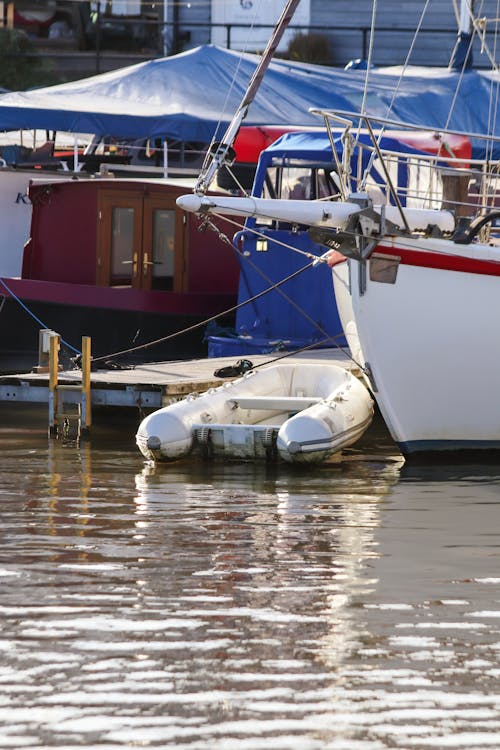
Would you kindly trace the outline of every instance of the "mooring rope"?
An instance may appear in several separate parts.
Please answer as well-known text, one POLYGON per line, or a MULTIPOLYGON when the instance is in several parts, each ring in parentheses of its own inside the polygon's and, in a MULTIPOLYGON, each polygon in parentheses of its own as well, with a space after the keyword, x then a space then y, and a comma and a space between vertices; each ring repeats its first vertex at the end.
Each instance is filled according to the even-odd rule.
POLYGON ((312 266, 312 262, 255 295, 242 302, 204 320, 187 327, 183 329, 146 343, 110 354, 98 357, 92 359, 92 363, 114 358, 120 356, 142 350, 173 339, 179 336, 189 333, 210 323, 218 319, 236 311, 245 305, 253 302, 273 290, 294 278, 312 266))
POLYGON ((317 348, 329 342, 333 342, 336 347, 345 354, 349 360, 363 371, 363 366, 355 360, 347 350, 336 342, 336 339, 343 338, 344 334, 343 332, 332 336, 328 336, 321 340, 311 343, 293 351, 289 351, 264 362, 254 365, 251 369, 256 369, 268 365, 285 358, 296 355, 305 351, 317 348))
MULTIPOLYGON (((280 287, 310 268, 319 264, 328 262, 327 258, 328 252, 321 256, 300 249, 280 240, 272 238, 271 242, 300 255, 307 257, 311 262, 284 278, 244 301, 197 323, 163 337, 132 347, 92 359, 92 363, 96 363, 145 349, 194 331, 220 318, 235 312, 242 307, 253 302, 274 290, 280 291, 280 287)), ((269 236, 252 227, 244 226, 226 216, 222 215, 225 221, 258 237, 270 240, 269 236)), ((10 289, 1 277, 0 282, 8 292, 42 327, 47 328, 10 289)), ((288 356, 309 348, 316 348, 326 341, 332 341, 343 336, 343 334, 339 334, 308 345, 303 349, 294 350, 282 356, 288 356)), ((208 226, 217 231, 222 239, 232 246, 234 251, 245 257, 245 261, 250 262, 222 231, 212 223, 208 221, 208 226)), ((342 351, 353 364, 363 370, 363 366, 351 355, 348 349, 335 341, 335 347, 342 351)), ((71 361, 75 364, 81 354, 78 349, 74 347, 63 339, 60 339, 62 343, 78 355, 71 361)), ((304 310, 297 306, 296 307, 301 313, 314 323, 321 333, 327 333, 317 323, 310 318, 304 310)), ((356 231, 343 230, 343 234, 356 238, 356 231)), ((402 247, 406 247, 404 237, 398 237, 398 244, 402 247)), ((294 304, 286 294, 281 290, 287 300, 294 304)), ((266 278, 258 268, 253 266, 266 278)), ((274 217, 277 222, 279 217, 274 217)))
MULTIPOLYGON (((233 312, 273 291, 277 291, 288 302, 326 337, 327 332, 284 292, 280 287, 324 259, 314 254, 300 249, 279 240, 272 239, 274 243, 308 258, 311 262, 277 282, 271 283, 266 289, 236 305, 188 327, 163 337, 123 350, 92 358, 92 363, 110 360, 128 354, 143 350, 191 332, 233 312)), ((236 253, 243 257, 245 261, 267 281, 270 281, 269 277, 242 253, 234 245, 230 239, 217 227, 212 222, 208 222, 209 227, 216 231, 221 239, 228 243, 236 253)), ((22 308, 29 315, 43 328, 50 329, 10 288, 1 277, 0 282, 8 293, 22 308)), ((76 355, 72 360, 75 365, 82 352, 61 337, 60 342, 76 355)), ((258 237, 268 239, 264 234, 252 228, 246 227, 245 230, 254 234, 258 237)), ((224 220, 241 230, 245 227, 241 224, 224 216, 224 220)), ((327 337, 328 340, 336 337, 327 337)), ((337 343, 338 348, 342 347, 337 343)))
MULTIPOLYGON (((40 325, 42 329, 50 330, 49 326, 48 326, 37 316, 30 310, 27 306, 9 287, 3 278, 0 278, 0 283, 8 293, 21 307, 26 313, 30 316, 40 325)), ((81 351, 62 338, 60 338, 60 342, 70 350, 76 354, 81 355, 81 351)))
MULTIPOLYGON (((206 319, 181 330, 143 344, 91 359, 93 363, 111 359, 145 349, 189 333, 218 319, 237 311, 244 306, 253 302, 272 291, 277 291, 308 320, 315 325, 320 332, 326 336, 326 340, 331 340, 344 335, 329 337, 326 331, 280 289, 281 286, 317 264, 326 262, 326 258, 307 251, 302 250, 279 240, 274 239, 270 241, 308 258, 311 262, 279 281, 271 284, 266 289, 236 305, 206 319)), ((231 246, 233 250, 241 256, 257 270, 265 280, 270 281, 268 277, 241 253, 227 235, 215 225, 207 219, 206 225, 218 233, 219 238, 231 246)), ((270 239, 266 235, 253 228, 244 226, 226 216, 221 215, 227 223, 234 225, 240 230, 244 229, 260 238, 270 239)), ((335 346, 351 359, 356 366, 361 366, 351 356, 347 349, 336 342, 335 346)), ((315 343, 310 346, 315 347, 319 345, 315 343)))

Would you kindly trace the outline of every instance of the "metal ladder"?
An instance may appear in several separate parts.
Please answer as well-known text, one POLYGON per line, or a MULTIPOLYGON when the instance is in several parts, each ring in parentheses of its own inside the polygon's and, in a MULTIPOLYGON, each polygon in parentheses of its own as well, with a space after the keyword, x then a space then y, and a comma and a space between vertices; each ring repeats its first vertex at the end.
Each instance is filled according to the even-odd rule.
POLYGON ((50 332, 49 339, 49 394, 48 398, 49 424, 48 432, 50 437, 57 437, 61 434, 68 434, 70 423, 76 421, 77 425, 77 438, 87 437, 91 424, 91 338, 86 336, 82 337, 81 382, 73 384, 64 384, 58 382, 59 370, 59 359, 60 337, 56 332, 50 332), (74 393, 76 398, 71 399, 71 403, 76 404, 77 409, 73 411, 66 411, 70 401, 64 398, 64 393, 74 393))

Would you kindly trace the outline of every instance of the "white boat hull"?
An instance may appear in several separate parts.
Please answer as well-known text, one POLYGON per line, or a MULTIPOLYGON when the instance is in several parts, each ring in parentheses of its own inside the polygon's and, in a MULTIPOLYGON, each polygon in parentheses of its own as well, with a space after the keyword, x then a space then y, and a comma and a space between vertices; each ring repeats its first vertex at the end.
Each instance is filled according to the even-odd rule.
MULTIPOLYGON (((0 225, 2 229, 2 248, 0 260, 0 276, 7 278, 21 276, 22 270, 24 246, 29 237, 32 212, 32 208, 28 195, 28 189, 30 182, 36 176, 40 177, 40 171, 17 170, 13 168, 0 168, 0 225)), ((4 293, 1 288, 0 293, 4 293)))
POLYGON ((374 251, 401 258, 394 284, 370 279, 370 260, 366 275, 366 290, 360 282, 361 265, 349 260, 350 284, 347 280, 347 262, 333 268, 335 293, 342 323, 359 360, 369 368, 374 395, 392 436, 405 455, 442 451, 500 449, 500 409, 497 396, 500 384, 500 355, 498 326, 500 318, 500 255, 497 248, 487 245, 458 245, 443 239, 404 239, 403 243, 396 238, 384 240, 384 247, 374 251))
POLYGON ((235 381, 226 383, 199 396, 191 396, 152 413, 142 421, 136 436, 137 445, 146 458, 157 461, 175 460, 193 454, 249 460, 279 458, 288 463, 314 463, 322 461, 358 440, 372 422, 373 402, 366 387, 349 371, 335 365, 288 364, 269 367, 249 373, 235 381))

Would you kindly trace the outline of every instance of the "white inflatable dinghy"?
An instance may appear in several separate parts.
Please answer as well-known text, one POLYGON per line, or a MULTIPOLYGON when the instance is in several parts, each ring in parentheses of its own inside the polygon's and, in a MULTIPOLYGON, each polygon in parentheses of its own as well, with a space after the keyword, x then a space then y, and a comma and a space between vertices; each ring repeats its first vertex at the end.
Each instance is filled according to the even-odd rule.
POLYGON ((225 383, 200 395, 194 394, 150 414, 140 424, 136 437, 138 447, 146 458, 157 461, 178 459, 191 454, 228 457, 247 460, 280 458, 291 463, 320 462, 358 440, 370 424, 373 416, 373 402, 367 388, 351 373, 338 365, 318 364, 282 364, 251 371, 235 381, 225 383))

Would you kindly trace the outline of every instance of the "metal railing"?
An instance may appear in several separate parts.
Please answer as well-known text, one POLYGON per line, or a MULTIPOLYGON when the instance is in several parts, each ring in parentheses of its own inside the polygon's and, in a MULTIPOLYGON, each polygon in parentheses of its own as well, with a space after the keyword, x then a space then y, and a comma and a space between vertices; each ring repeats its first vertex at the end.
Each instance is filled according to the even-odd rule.
MULTIPOLYGON (((228 49, 232 49, 233 39, 233 32, 237 29, 243 29, 252 32, 262 30, 272 31, 273 26, 268 24, 254 24, 250 25, 229 23, 214 23, 206 24, 198 22, 181 23, 177 24, 171 22, 165 23, 160 22, 159 25, 162 29, 163 35, 167 29, 171 29, 174 41, 177 33, 183 39, 185 34, 192 29, 203 29, 208 32, 207 36, 211 38, 211 30, 221 28, 225 30, 225 45, 228 49)), ((367 25, 334 25, 330 26, 318 25, 299 26, 291 24, 287 29, 292 32, 304 34, 319 33, 329 36, 347 32, 359 36, 359 43, 356 49, 360 53, 352 56, 367 58, 371 28, 367 25)), ((374 29, 374 34, 385 33, 397 35, 406 34, 414 35, 415 31, 414 27, 381 26, 374 29)), ((454 39, 457 35, 456 27, 445 28, 441 27, 421 28, 419 34, 449 36, 454 39)), ((485 33, 489 36, 494 36, 494 30, 485 33)))
MULTIPOLYGON (((100 72, 100 58, 110 50, 119 51, 121 42, 123 51, 130 51, 131 45, 145 54, 149 52, 151 56, 176 54, 199 44, 211 43, 214 30, 218 30, 224 38, 223 47, 236 50, 239 46, 236 40, 237 32, 245 31, 249 35, 261 31, 270 34, 274 26, 268 24, 205 23, 178 20, 166 22, 158 18, 143 17, 108 16, 101 13, 86 30, 87 49, 95 50, 96 72, 100 72)), ((367 58, 371 31, 369 25, 353 25, 344 24, 330 26, 316 25, 300 26, 291 24, 288 29, 292 33, 324 35, 334 41, 344 37, 344 46, 351 47, 346 60, 335 60, 331 64, 346 64, 350 59, 367 58), (345 43, 346 35, 350 38, 345 43)), ((423 27, 419 33, 423 38, 436 37, 448 40, 450 57, 457 37, 457 27, 423 27)), ((382 34, 396 38, 405 35, 414 35, 415 31, 413 27, 378 26, 375 30, 375 36, 382 34)), ((397 44, 386 43, 383 48, 384 62, 375 64, 401 64, 402 60, 397 57, 397 44), (394 59, 390 58, 394 49, 394 59)), ((442 66, 442 60, 437 56, 443 54, 443 45, 436 45, 436 57, 433 63, 432 54, 425 64, 442 66)), ((494 30, 484 32, 486 39, 494 38, 494 30)), ((475 62, 476 67, 489 67, 485 61, 483 66, 478 58, 475 62)), ((256 51, 256 45, 248 44, 248 51, 256 51)))
MULTIPOLYGON (((213 30, 224 30, 224 46, 228 49, 233 49, 236 32, 244 30, 249 35, 259 31, 266 31, 266 39, 274 27, 270 24, 255 24, 184 22, 180 20, 166 22, 159 19, 129 19, 122 17, 114 19, 115 22, 125 25, 143 24, 145 29, 155 28, 156 35, 149 34, 149 39, 156 37, 159 51, 165 54, 175 54, 190 48, 192 33, 202 31, 205 39, 199 43, 211 43, 213 30)), ((291 24, 288 28, 290 32, 304 34, 322 34, 333 39, 342 35, 349 34, 352 39, 352 53, 349 58, 366 58, 368 54, 371 29, 370 25, 346 24, 326 26, 318 25, 299 26, 291 24)), ((438 27, 422 27, 418 33, 424 37, 437 36, 450 39, 450 54, 458 33, 456 26, 438 27)), ((386 34, 396 37, 405 34, 413 36, 415 32, 415 27, 397 26, 379 26, 374 29, 375 36, 386 34)), ((104 21, 113 23, 113 18, 102 17, 96 27, 97 34, 104 21)), ((484 37, 494 39, 496 31, 484 29, 484 37)), ((383 64, 401 64, 400 58, 383 64)), ((385 54, 390 53, 390 49, 385 48, 385 54)), ((248 45, 251 52, 252 45, 248 45)), ((428 64, 433 64, 431 59, 428 64)))

